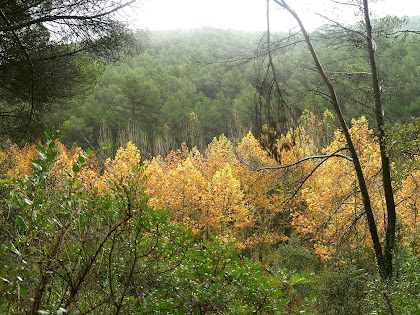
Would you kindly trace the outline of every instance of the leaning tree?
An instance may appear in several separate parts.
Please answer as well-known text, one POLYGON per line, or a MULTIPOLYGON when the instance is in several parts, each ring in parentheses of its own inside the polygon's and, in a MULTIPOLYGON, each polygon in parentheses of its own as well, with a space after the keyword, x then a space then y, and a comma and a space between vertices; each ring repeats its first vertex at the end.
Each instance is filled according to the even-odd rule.
MULTIPOLYGON (((369 9, 369 4, 367 0, 349 0, 344 3, 333 2, 355 9, 359 14, 360 20, 355 27, 329 19, 333 24, 333 32, 327 34, 338 34, 341 43, 360 49, 369 65, 369 70, 363 73, 369 77, 369 88, 364 90, 368 92, 366 105, 370 107, 376 122, 376 136, 379 143, 379 153, 381 160, 382 187, 386 205, 386 233, 382 240, 379 233, 374 211, 373 201, 368 189, 368 179, 363 170, 358 152, 355 146, 355 141, 352 137, 342 110, 342 101, 337 94, 337 81, 332 79, 331 73, 326 71, 318 55, 311 36, 306 29, 300 17, 292 7, 285 0, 271 0, 278 6, 292 16, 299 26, 301 40, 305 43, 317 72, 322 82, 318 87, 323 98, 327 99, 335 113, 346 143, 346 149, 349 153, 349 159, 353 165, 362 199, 364 212, 375 255, 380 276, 386 283, 392 278, 393 270, 393 253, 395 246, 396 223, 397 219, 392 182, 391 164, 387 149, 387 141, 381 96, 380 79, 378 73, 376 45, 373 34, 378 37, 391 34, 387 31, 392 30, 393 36, 397 34, 393 30, 398 23, 397 18, 393 23, 389 23, 385 27, 375 31, 372 25, 371 15, 369 9)), ((269 23, 269 6, 271 1, 267 0, 267 16, 268 20, 267 43, 269 66, 272 70, 272 78, 274 82, 274 91, 281 100, 284 93, 276 78, 275 66, 272 60, 269 36, 270 36, 269 23)), ((262 143, 274 156, 278 151, 275 146, 266 143, 262 143)), ((333 156, 323 156, 324 160, 333 156)))

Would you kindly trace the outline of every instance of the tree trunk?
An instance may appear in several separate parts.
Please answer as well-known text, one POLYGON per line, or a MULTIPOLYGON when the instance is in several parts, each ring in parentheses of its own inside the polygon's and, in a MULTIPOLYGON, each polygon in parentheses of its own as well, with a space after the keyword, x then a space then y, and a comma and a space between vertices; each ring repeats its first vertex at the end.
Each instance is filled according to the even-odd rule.
POLYGON ((382 174, 383 186, 387 210, 387 217, 386 236, 384 252, 384 279, 388 281, 392 278, 392 259, 395 236, 396 214, 394 196, 392 186, 391 170, 389 157, 386 151, 386 139, 384 129, 384 123, 380 89, 375 56, 375 52, 372 35, 372 27, 370 21, 368 4, 368 0, 363 0, 363 7, 365 23, 366 33, 367 48, 369 55, 369 60, 371 71, 372 83, 372 87, 375 104, 375 116, 378 130, 377 135, 379 143, 382 167, 382 174))
POLYGON ((385 135, 383 128, 383 119, 379 85, 375 60, 367 0, 363 1, 366 26, 366 33, 370 63, 372 74, 372 84, 375 102, 375 112, 378 125, 378 137, 380 144, 380 149, 383 172, 383 186, 386 198, 388 219, 387 219, 385 253, 382 248, 366 182, 357 152, 354 146, 349 130, 341 112, 341 108, 336 95, 334 87, 325 72, 318 58, 308 33, 298 15, 289 6, 284 0, 272 0, 291 14, 298 23, 307 45, 318 71, 329 91, 331 104, 332 104, 338 119, 352 158, 362 196, 364 208, 372 241, 380 276, 383 280, 388 281, 392 276, 392 252, 395 235, 395 222, 396 220, 395 207, 391 182, 390 169, 390 163, 386 151, 385 135))

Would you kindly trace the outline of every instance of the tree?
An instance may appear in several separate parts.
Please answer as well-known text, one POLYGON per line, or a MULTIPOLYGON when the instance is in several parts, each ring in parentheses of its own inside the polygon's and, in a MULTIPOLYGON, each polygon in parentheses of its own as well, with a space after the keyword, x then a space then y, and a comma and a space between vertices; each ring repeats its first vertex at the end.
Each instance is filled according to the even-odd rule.
POLYGON ((69 0, 65 2, 56 0, 31 0, 25 1, 7 0, 1 2, 0 9, 0 75, 2 79, 0 86, 0 123, 3 134, 16 139, 23 139, 28 133, 33 136, 42 123, 43 118, 49 111, 59 109, 60 102, 93 86, 102 68, 100 64, 93 63, 93 57, 106 57, 115 59, 119 57, 123 48, 127 48, 133 45, 133 37, 124 24, 118 20, 117 12, 133 3, 136 0, 116 1, 69 0))
MULTIPOLYGON (((362 249, 366 252, 371 252, 371 239, 369 233, 366 229, 366 218, 361 195, 357 184, 357 180, 352 162, 344 159, 329 159, 318 168, 315 176, 309 177, 298 198, 305 204, 305 208, 295 212, 293 223, 294 228, 298 231, 301 237, 312 242, 317 253, 327 259, 337 257, 340 246, 362 249)), ((350 133, 354 142, 368 187, 379 235, 383 239, 386 234, 386 204, 383 192, 381 173, 381 161, 378 143, 373 131, 368 126, 368 122, 364 116, 357 120, 353 119, 350 133)), ((409 163, 400 162, 404 165, 404 171, 410 174, 399 174, 398 169, 394 169, 394 195, 398 209, 398 227, 395 235, 400 247, 406 248, 415 243, 417 233, 414 227, 417 223, 417 212, 415 204, 419 193, 417 186, 419 172, 409 168, 409 163)), ((344 135, 340 132, 336 132, 334 140, 322 150, 326 154, 335 152, 345 145, 344 135)))
MULTIPOLYGON (((358 183, 363 199, 363 205, 375 254, 380 275, 383 280, 388 281, 392 278, 393 254, 395 236, 396 218, 394 195, 392 186, 391 167, 386 147, 387 146, 384 128, 384 124, 380 88, 376 62, 375 47, 375 43, 372 37, 372 25, 369 12, 368 0, 358 1, 350 1, 348 4, 359 9, 363 15, 363 19, 361 22, 364 27, 363 31, 349 31, 354 36, 359 36, 364 39, 363 48, 366 50, 370 67, 371 89, 374 102, 374 108, 377 130, 376 134, 379 142, 379 152, 381 157, 382 177, 382 186, 386 201, 386 234, 384 244, 380 241, 377 225, 372 207, 372 202, 366 181, 366 176, 361 165, 359 155, 355 147, 354 142, 342 112, 341 106, 333 84, 323 67, 318 57, 310 37, 297 13, 284 0, 272 0, 278 5, 287 11, 297 22, 316 67, 317 70, 327 88, 327 92, 326 96, 332 105, 338 119, 346 141, 347 148, 351 156, 354 168, 357 175, 358 183)), ((269 1, 266 2, 268 7, 269 1)))

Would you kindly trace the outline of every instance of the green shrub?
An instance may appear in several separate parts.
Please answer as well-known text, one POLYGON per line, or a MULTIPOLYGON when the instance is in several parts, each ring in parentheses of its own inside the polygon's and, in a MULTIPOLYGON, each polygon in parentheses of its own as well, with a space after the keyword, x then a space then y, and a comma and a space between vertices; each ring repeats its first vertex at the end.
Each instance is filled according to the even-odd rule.
POLYGON ((51 176, 48 168, 56 157, 54 133, 47 133, 47 144, 39 147, 38 159, 33 161, 33 173, 17 181, 8 201, 7 213, 2 213, 1 220, 4 235, 0 247, 0 313, 15 314, 28 313, 85 312, 90 311, 110 313, 131 312, 143 301, 143 295, 139 289, 152 278, 167 271, 169 264, 178 264, 192 241, 191 235, 188 231, 170 224, 167 211, 151 209, 147 204, 147 199, 142 191, 141 182, 132 182, 126 185, 115 181, 112 193, 100 194, 94 189, 87 191, 78 183, 78 172, 84 167, 85 155, 82 151, 73 167, 73 172, 66 181, 66 186, 55 190, 48 186, 51 176))
POLYGON ((44 146, 39 146, 39 158, 33 161, 33 171, 31 175, 15 181, 15 186, 0 216, 2 231, 0 247, 0 314, 51 314, 102 313, 107 314, 160 313, 173 314, 196 313, 224 313, 245 314, 251 312, 271 314, 282 313, 287 302, 281 287, 282 281, 263 270, 258 263, 239 258, 239 253, 232 244, 226 244, 217 239, 203 243, 188 230, 170 223, 168 211, 154 209, 149 206, 140 181, 115 181, 111 193, 100 193, 95 189, 84 190, 78 179, 79 172, 85 165, 85 153, 81 152, 65 185, 59 189, 51 189, 49 167, 56 157, 54 132, 46 133, 48 141, 44 146))
POLYGON ((278 249, 274 253, 275 258, 273 262, 273 268, 276 269, 287 270, 292 273, 317 273, 321 271, 323 267, 323 265, 318 257, 304 246, 300 244, 300 242, 297 235, 293 235, 289 237, 289 243, 280 245, 278 249))
POLYGON ((408 251, 395 256, 395 274, 392 280, 392 282, 387 285, 382 282, 378 279, 369 282, 369 295, 366 297, 369 304, 371 314, 390 314, 392 309, 393 314, 417 314, 420 309, 420 256, 411 254, 408 251))
POLYGON ((296 235, 289 236, 289 242, 281 245, 273 254, 272 268, 274 273, 278 275, 279 278, 283 278, 283 287, 286 291, 288 300, 287 311, 290 314, 298 314, 312 309, 312 305, 316 297, 317 281, 316 274, 321 272, 323 269, 320 259, 313 253, 303 246, 296 235))
POLYGON ((347 265, 338 271, 332 271, 327 269, 325 273, 319 279, 317 291, 317 297, 315 305, 316 314, 366 314, 366 303, 365 298, 368 289, 367 284, 367 273, 363 270, 356 270, 352 265, 347 265))
POLYGON ((282 282, 277 278, 265 272, 259 264, 245 258, 241 260, 238 252, 232 244, 224 244, 216 238, 210 241, 192 246, 178 267, 169 274, 157 277, 155 286, 148 290, 144 305, 141 309, 141 313, 150 313, 154 311, 171 314, 178 312, 184 314, 199 314, 210 313, 225 314, 229 313, 238 314, 262 313, 271 314, 283 313, 282 309, 288 301, 283 298, 284 294, 281 289, 282 282))

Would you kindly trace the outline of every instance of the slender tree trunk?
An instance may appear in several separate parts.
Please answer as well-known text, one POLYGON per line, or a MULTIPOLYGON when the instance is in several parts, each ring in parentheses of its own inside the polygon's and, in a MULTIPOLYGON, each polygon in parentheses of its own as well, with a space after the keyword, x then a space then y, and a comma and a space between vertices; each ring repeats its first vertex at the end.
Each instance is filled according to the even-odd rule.
MULTIPOLYGON (((289 6, 284 0, 272 0, 291 14, 298 23, 307 45, 318 71, 329 91, 330 97, 330 101, 335 111, 352 158, 362 196, 363 204, 372 241, 379 272, 382 279, 386 280, 390 278, 392 274, 392 248, 395 232, 395 204, 394 207, 394 223, 390 225, 388 221, 386 249, 385 256, 384 255, 380 239, 365 178, 360 162, 359 157, 353 142, 347 125, 343 117, 336 93, 334 87, 325 72, 318 58, 308 33, 298 15, 289 6), (390 234, 389 242, 393 241, 388 246, 388 234, 390 234)), ((381 151, 381 157, 384 150, 388 168, 387 174, 389 174, 389 161, 385 151, 384 133, 379 139, 382 144, 381 151)), ((381 118, 380 125, 383 126, 382 110, 380 103, 380 93, 379 95, 379 111, 381 118)), ((379 94, 379 87, 376 75, 373 80, 376 80, 377 91, 379 94)), ((363 0, 366 4, 365 11, 368 15, 367 6, 367 0, 363 0)), ((368 43, 370 43, 373 53, 373 46, 371 37, 368 43)), ((393 202, 392 186, 390 190, 393 202)), ((375 70, 376 74, 376 65, 373 63, 375 70)), ((389 180, 384 177, 384 182, 389 180)), ((388 187, 385 194, 389 193, 388 187)), ((389 221, 390 217, 388 212, 388 219, 389 221)), ((374 62, 374 55, 372 55, 373 60, 374 62)), ((390 176, 389 181, 390 184, 390 176)))
POLYGON ((372 28, 369 15, 368 0, 363 0, 363 7, 366 31, 367 48, 369 55, 369 60, 371 71, 373 93, 375 104, 375 115, 378 131, 377 136, 378 136, 381 158, 383 187, 385 196, 387 211, 387 217, 386 236, 384 252, 384 272, 385 280, 388 280, 392 278, 392 259, 395 236, 396 214, 394 196, 392 186, 391 170, 389 157, 386 151, 386 138, 384 130, 384 123, 380 89, 377 69, 376 65, 375 52, 372 35, 372 28))

